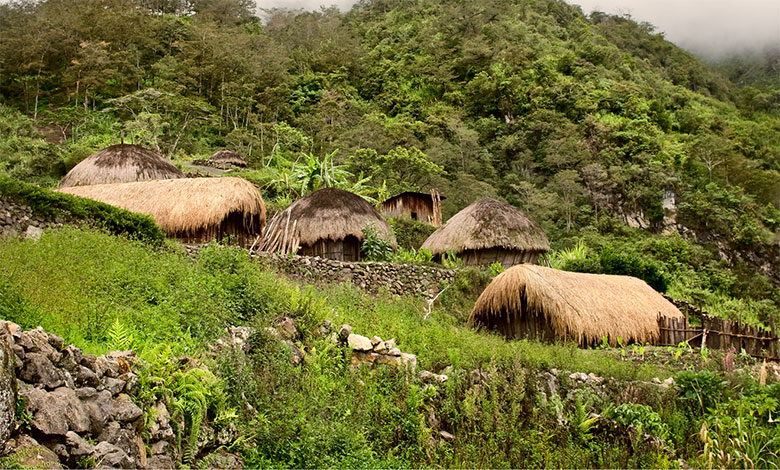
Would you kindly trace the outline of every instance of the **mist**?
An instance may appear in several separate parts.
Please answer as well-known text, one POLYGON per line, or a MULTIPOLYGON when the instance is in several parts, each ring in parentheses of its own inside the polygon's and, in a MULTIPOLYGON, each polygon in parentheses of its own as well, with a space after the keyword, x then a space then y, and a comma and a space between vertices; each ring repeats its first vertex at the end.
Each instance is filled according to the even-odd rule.
MULTIPOLYGON (((780 0, 566 0, 570 3, 579 5, 586 14, 596 10, 619 15, 629 14, 636 22, 648 22, 657 27, 656 32, 662 32, 666 39, 701 56, 713 59, 744 51, 755 51, 770 47, 780 48, 780 0)), ((323 6, 335 5, 343 11, 347 10, 354 4, 355 0, 256 0, 260 8, 280 8, 316 10, 323 6)))

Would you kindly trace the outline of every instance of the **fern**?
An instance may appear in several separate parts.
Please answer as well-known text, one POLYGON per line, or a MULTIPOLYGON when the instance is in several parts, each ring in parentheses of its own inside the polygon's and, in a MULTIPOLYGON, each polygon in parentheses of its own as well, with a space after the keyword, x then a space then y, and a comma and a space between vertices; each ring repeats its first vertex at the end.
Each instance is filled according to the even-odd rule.
POLYGON ((126 326, 117 318, 115 318, 113 323, 111 324, 106 333, 107 341, 107 345, 114 350, 127 350, 132 348, 134 341, 134 337, 130 328, 126 326))

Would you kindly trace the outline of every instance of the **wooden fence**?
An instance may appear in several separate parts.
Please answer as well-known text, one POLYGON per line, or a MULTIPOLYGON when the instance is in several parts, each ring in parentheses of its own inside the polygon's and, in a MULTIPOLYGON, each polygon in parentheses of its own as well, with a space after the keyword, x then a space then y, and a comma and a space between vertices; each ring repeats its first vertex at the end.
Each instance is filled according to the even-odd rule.
POLYGON ((771 332, 762 331, 755 327, 714 317, 704 314, 696 314, 701 322, 701 326, 690 325, 688 314, 683 318, 672 318, 659 316, 658 321, 660 332, 659 345, 668 346, 676 346, 683 341, 694 347, 706 346, 706 348, 728 350, 733 347, 738 352, 744 351, 754 357, 770 360, 779 360, 778 355, 779 342, 773 324, 771 332))

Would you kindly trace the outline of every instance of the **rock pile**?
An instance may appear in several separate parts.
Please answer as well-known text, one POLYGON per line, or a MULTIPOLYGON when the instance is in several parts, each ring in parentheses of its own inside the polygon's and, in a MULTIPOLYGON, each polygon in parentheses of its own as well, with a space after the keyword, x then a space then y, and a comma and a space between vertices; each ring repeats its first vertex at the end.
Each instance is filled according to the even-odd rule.
POLYGON ((403 353, 396 345, 394 338, 386 341, 376 335, 370 338, 352 333, 352 327, 348 325, 342 325, 339 331, 339 339, 348 346, 351 352, 350 362, 353 368, 359 367, 362 363, 371 366, 378 364, 392 365, 405 368, 409 372, 414 373, 417 365, 417 360, 414 354, 403 353))
MULTIPOLYGON (((132 401, 137 390, 138 376, 132 371, 137 357, 133 351, 118 351, 99 356, 87 354, 72 345, 65 346, 62 338, 39 329, 24 331, 11 322, 0 322, 2 349, 13 354, 15 374, 13 381, 24 404, 22 414, 11 427, 11 435, 1 452, 16 464, 48 468, 65 467, 71 468, 87 465, 115 468, 174 468, 175 456, 172 451, 174 435, 170 414, 163 403, 157 404, 152 424, 149 428, 151 455, 147 455, 146 447, 139 432, 143 426, 143 410, 132 401)), ((2 401, 3 408, 0 412, 0 432, 7 421, 6 401, 2 401)), ((6 392, 0 381, 0 397, 6 392)))
POLYGON ((53 221, 48 221, 41 217, 33 214, 32 208, 0 197, 0 238, 7 237, 11 238, 19 236, 36 239, 40 238, 43 229, 53 227, 58 227, 62 226, 63 220, 58 218, 53 221))

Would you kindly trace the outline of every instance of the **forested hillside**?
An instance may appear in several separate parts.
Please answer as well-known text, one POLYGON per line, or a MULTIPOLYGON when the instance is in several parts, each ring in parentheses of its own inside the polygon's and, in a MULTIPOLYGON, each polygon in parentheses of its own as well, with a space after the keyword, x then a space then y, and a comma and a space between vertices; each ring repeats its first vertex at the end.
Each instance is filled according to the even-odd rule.
POLYGON ((149 146, 181 164, 227 146, 247 156, 252 167, 241 174, 260 186, 267 200, 279 207, 322 183, 340 185, 377 200, 399 190, 437 187, 445 196, 445 218, 483 195, 502 198, 524 210, 546 229, 555 248, 569 248, 580 238, 591 250, 568 268, 598 271, 606 250, 618 251, 656 266, 671 282, 670 293, 755 322, 766 322, 780 304, 780 209, 780 100, 770 87, 746 90, 653 32, 652 26, 598 13, 589 16, 559 0, 422 1, 365 0, 344 14, 335 9, 312 12, 271 11, 258 20, 250 0, 50 0, 39 2, 20 1, 0 6, 0 167, 15 178, 50 185, 91 152, 122 140, 149 146))

